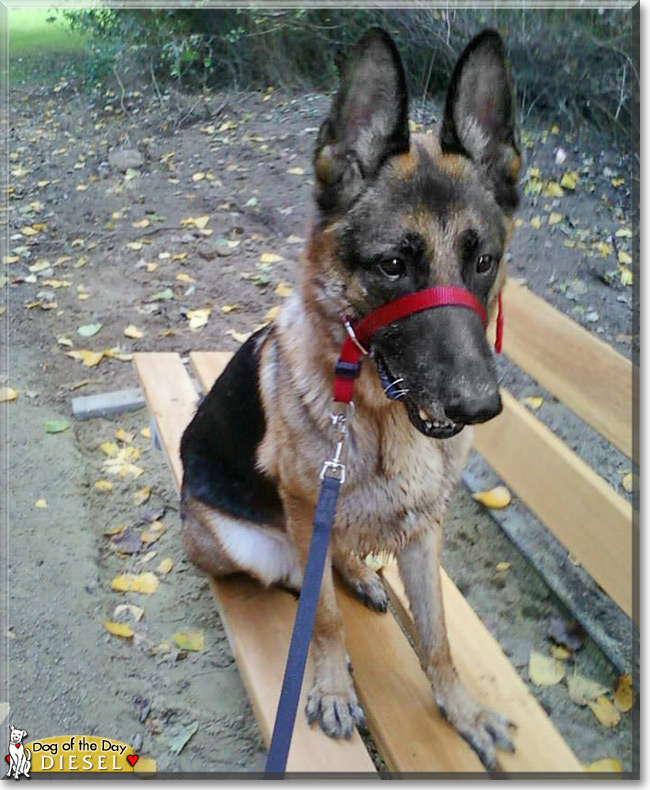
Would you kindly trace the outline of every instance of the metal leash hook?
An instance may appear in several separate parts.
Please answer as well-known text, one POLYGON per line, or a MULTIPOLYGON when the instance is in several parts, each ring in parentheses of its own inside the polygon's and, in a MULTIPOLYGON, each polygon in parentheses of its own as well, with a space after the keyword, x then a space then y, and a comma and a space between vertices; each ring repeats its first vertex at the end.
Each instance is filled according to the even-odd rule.
POLYGON ((336 431, 337 437, 335 449, 332 459, 325 461, 320 473, 320 481, 324 480, 326 477, 338 479, 341 485, 345 482, 346 476, 346 465, 342 460, 347 434, 348 424, 354 414, 354 403, 336 403, 335 401, 330 417, 331 422, 336 431))

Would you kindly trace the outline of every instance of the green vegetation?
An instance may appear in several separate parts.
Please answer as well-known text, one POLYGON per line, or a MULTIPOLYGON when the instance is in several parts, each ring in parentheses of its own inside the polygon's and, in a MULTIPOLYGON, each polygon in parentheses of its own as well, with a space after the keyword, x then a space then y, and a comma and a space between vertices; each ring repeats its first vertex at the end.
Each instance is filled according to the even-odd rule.
POLYGON ((8 10, 10 79, 12 83, 47 74, 51 69, 54 60, 58 66, 71 65, 83 55, 87 36, 82 30, 70 30, 69 26, 61 23, 48 21, 53 18, 52 12, 44 8, 27 8, 8 10))
MULTIPOLYGON (((439 94, 446 84, 456 58, 470 38, 485 27, 495 27, 504 35, 517 79, 520 107, 525 117, 537 112, 577 127, 585 119, 606 130, 629 130, 632 98, 639 90, 632 41, 632 13, 625 9, 490 9, 484 6, 478 9, 265 9, 125 9, 63 10, 54 12, 60 22, 52 26, 44 21, 47 11, 10 12, 35 16, 36 23, 50 27, 48 35, 38 42, 39 50, 63 41, 60 23, 65 21, 72 35, 65 43, 76 53, 86 37, 83 67, 75 76, 90 87, 107 78, 141 85, 143 78, 157 85, 174 84, 186 90, 209 87, 246 90, 275 86, 291 90, 330 90, 335 76, 335 56, 356 40, 367 27, 379 23, 396 37, 408 71, 415 100, 439 94)), ((17 37, 35 45, 29 24, 17 37)))

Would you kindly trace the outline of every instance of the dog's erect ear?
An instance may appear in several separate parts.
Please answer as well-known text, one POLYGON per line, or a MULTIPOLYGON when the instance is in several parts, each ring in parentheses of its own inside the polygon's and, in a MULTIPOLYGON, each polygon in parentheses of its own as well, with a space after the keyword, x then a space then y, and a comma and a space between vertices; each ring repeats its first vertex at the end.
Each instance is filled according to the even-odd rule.
POLYGON ((500 206, 509 212, 517 208, 518 198, 516 187, 521 161, 516 139, 515 112, 516 106, 513 82, 502 39, 496 31, 486 30, 471 41, 461 56, 454 70, 447 96, 440 138, 441 147, 444 152, 457 153, 470 157, 484 172, 500 206))
POLYGON ((395 44, 390 35, 380 28, 371 28, 354 46, 340 68, 340 88, 333 101, 329 115, 320 130, 314 157, 314 163, 318 185, 317 198, 320 207, 325 210, 343 208, 361 191, 365 182, 375 175, 384 161, 391 155, 409 150, 408 99, 404 70, 395 44))

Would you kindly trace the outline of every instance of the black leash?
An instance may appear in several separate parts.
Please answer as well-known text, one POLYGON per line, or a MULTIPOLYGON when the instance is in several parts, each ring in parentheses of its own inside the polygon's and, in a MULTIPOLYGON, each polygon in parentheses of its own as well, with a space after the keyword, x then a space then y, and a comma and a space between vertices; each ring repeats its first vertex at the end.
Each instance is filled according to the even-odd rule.
POLYGON ((340 487, 345 480, 345 466, 341 460, 348 420, 344 414, 332 414, 332 421, 338 432, 338 439, 333 459, 325 462, 321 474, 321 484, 313 520, 313 530, 292 635, 265 772, 265 779, 280 779, 284 777, 313 629, 330 537, 335 517, 340 487))

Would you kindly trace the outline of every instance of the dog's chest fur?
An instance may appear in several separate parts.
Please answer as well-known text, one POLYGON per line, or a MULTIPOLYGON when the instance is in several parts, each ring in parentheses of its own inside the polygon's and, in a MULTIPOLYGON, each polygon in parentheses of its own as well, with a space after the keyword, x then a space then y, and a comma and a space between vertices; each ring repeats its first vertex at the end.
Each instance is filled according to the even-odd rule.
POLYGON ((471 428, 451 439, 439 442, 423 436, 411 426, 402 403, 391 404, 372 429, 361 418, 351 429, 347 462, 350 481, 348 493, 344 487, 337 522, 338 540, 348 548, 362 552, 395 551, 417 532, 439 525, 462 469, 471 445, 471 428))
MULTIPOLYGON (((346 444, 347 477, 340 496, 333 539, 340 548, 361 553, 397 550, 415 533, 440 523, 471 446, 471 429, 467 428, 455 437, 440 442, 423 436, 410 423, 403 404, 388 401, 383 394, 373 362, 368 360, 355 388, 358 397, 346 444)), ((260 387, 267 417, 267 431, 258 453, 258 466, 280 483, 281 489, 315 502, 318 477, 323 462, 332 457, 336 436, 329 423, 331 404, 331 377, 325 376, 322 356, 314 353, 314 334, 301 325, 306 316, 303 311, 288 305, 262 350, 260 387)))

